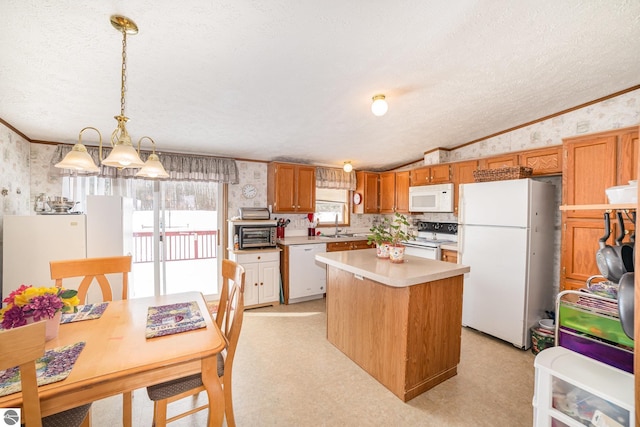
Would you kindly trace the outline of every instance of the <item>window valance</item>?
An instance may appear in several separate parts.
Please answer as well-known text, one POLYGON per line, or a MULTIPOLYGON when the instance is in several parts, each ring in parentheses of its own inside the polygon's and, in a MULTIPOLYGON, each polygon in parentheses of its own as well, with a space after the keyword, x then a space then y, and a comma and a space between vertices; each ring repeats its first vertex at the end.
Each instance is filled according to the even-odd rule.
MULTIPOLYGON (((169 175, 169 180, 222 182, 236 185, 239 181, 239 173, 235 159, 171 153, 163 153, 159 155, 161 163, 169 175)), ((102 177, 117 178, 133 178, 139 169, 126 169, 118 170, 117 168, 100 166, 99 150, 97 147, 87 147, 88 152, 96 164, 100 167, 100 171, 97 175, 102 177)), ((61 161, 68 152, 72 150, 72 145, 60 144, 55 150, 50 163, 50 175, 57 176, 71 175, 71 170, 55 168, 54 165, 61 161)), ((147 152, 140 152, 140 158, 145 162, 151 153, 147 152)), ((103 158, 107 157, 112 149, 103 147, 103 158)))
POLYGON ((337 189, 356 190, 356 177, 355 172, 345 172, 343 169, 333 168, 316 167, 316 187, 321 188, 330 188, 337 189))

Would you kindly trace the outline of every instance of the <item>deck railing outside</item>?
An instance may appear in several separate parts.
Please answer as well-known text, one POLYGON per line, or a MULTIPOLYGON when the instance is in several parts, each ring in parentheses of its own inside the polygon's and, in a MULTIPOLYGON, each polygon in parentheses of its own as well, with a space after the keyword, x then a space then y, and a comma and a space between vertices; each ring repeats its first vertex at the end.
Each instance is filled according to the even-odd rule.
MULTIPOLYGON (((164 237, 164 242, 166 249, 166 261, 175 261, 205 259, 216 258, 217 242, 217 230, 204 230, 202 231, 187 231, 165 232, 164 237)), ((133 232, 133 263, 145 263, 153 261, 153 232, 133 232)))

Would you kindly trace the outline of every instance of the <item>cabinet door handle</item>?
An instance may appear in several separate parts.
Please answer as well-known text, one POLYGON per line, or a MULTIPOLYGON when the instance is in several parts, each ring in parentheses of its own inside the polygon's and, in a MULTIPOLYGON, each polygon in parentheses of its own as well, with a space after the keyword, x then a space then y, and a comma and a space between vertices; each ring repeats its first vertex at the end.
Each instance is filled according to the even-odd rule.
POLYGON ((260 282, 260 286, 263 286, 263 282, 260 282))
POLYGON ((254 282, 254 286, 258 286, 258 285, 257 281, 255 284, 254 282))

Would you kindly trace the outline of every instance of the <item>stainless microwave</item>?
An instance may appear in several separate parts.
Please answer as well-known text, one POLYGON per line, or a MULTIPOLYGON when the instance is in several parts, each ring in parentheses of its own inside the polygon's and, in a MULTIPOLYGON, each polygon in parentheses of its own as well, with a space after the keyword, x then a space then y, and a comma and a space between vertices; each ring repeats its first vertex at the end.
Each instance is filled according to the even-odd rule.
POLYGON ((452 183, 438 184, 409 187, 409 208, 410 212, 453 212, 453 190, 454 188, 452 183))
POLYGON ((265 248, 276 246, 276 225, 255 225, 240 225, 236 226, 236 233, 238 244, 238 249, 265 248))

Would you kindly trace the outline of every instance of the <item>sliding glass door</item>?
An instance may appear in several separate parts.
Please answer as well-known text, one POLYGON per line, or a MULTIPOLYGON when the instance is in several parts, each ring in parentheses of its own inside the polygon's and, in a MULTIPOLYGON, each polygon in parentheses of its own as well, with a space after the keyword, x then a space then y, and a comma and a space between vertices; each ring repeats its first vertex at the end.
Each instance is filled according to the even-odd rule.
POLYGON ((80 178, 66 178, 66 191, 80 201, 80 210, 86 194, 118 195, 133 198, 134 210, 132 221, 132 252, 133 260, 130 284, 130 298, 191 291, 201 292, 205 295, 218 295, 218 279, 222 253, 220 232, 224 223, 222 189, 224 184, 196 181, 157 181, 133 179, 117 179, 84 177, 80 178))

